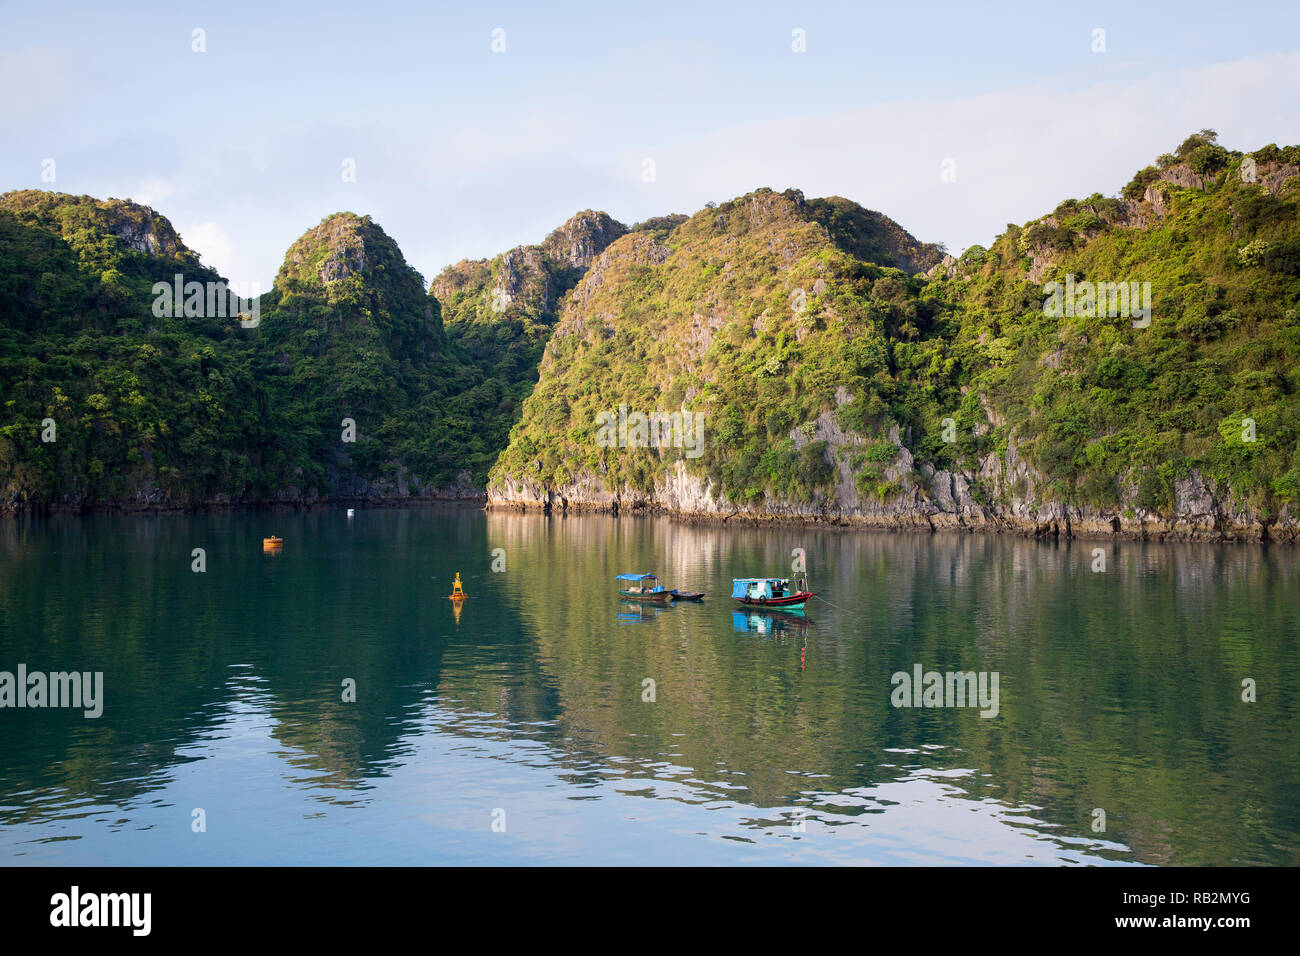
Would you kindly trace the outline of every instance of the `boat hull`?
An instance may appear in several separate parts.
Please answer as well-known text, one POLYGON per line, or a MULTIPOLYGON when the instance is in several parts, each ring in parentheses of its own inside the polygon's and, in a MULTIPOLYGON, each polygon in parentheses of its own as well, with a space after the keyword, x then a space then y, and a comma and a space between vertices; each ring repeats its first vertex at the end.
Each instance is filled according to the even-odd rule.
POLYGON ((672 593, 669 591, 646 593, 631 592, 620 590, 619 593, 621 599, 625 600, 660 603, 665 603, 672 597, 672 593))
POLYGON ((671 593, 673 600, 684 600, 701 601, 705 595, 704 592, 692 592, 673 590, 671 593))
POLYGON ((792 609, 803 608, 810 597, 815 596, 816 592, 799 592, 793 595, 777 598, 754 598, 746 597, 732 598, 745 605, 757 607, 792 609))

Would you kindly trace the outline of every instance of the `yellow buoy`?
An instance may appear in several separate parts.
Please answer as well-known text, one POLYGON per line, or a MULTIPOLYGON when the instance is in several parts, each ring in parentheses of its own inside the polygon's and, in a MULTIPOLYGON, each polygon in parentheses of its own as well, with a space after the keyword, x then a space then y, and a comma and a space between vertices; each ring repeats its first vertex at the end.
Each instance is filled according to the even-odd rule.
POLYGON ((456 624, 459 624, 463 604, 466 598, 458 572, 456 572, 455 579, 453 583, 453 591, 449 598, 452 602, 454 616, 456 624))

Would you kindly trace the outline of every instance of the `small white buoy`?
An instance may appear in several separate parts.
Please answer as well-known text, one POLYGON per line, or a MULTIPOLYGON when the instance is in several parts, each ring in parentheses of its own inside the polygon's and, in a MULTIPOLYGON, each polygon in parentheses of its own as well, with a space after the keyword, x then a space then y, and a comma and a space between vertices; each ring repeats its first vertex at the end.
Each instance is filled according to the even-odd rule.
POLYGON ((354 516, 354 509, 350 508, 347 511, 347 518, 352 519, 354 516))

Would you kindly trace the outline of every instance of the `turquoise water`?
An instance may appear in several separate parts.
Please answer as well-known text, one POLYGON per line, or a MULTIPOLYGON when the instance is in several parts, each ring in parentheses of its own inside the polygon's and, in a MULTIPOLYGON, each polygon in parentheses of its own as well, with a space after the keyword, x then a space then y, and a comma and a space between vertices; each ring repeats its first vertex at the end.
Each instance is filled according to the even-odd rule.
POLYGON ((0 709, 0 860, 10 864, 802 863, 1293 864, 1300 862, 1300 738, 1293 679, 1300 623, 1297 552, 1277 547, 1037 542, 1011 538, 688 526, 668 519, 525 516, 451 507, 180 516, 29 519, 0 521, 0 671, 103 671, 103 716, 90 720, 74 709, 0 709), (998 673, 997 716, 984 718, 977 707, 893 707, 893 674, 924 670, 998 673), (789 576, 793 549, 804 548, 815 598, 804 615, 739 613, 729 596, 731 577, 789 576), (703 603, 654 608, 619 602, 614 574, 654 570, 668 586, 709 592, 703 603), (458 570, 469 595, 457 619, 447 595, 458 570), (263 554, 262 537, 283 536, 283 554, 263 554), (206 571, 193 572, 193 548, 205 549, 206 571), (1242 680, 1255 681, 1257 701, 1243 702, 1242 680), (1101 546, 1107 570, 1092 571, 1101 546))

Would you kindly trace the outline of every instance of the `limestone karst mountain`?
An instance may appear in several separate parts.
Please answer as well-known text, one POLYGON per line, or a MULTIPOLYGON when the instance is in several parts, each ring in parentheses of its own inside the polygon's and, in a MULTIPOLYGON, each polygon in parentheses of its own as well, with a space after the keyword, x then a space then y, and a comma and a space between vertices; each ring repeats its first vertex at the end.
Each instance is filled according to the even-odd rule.
POLYGON ((1205 129, 1138 173, 1117 196, 1090 195, 954 256, 851 200, 760 189, 735 200, 626 227, 603 212, 583 210, 536 244, 447 267, 428 286, 378 224, 353 212, 331 215, 294 242, 252 325, 202 310, 158 310, 155 289, 178 274, 201 285, 219 283, 161 214, 134 203, 29 190, 0 195, 0 508, 189 507, 227 503, 484 496, 497 506, 654 509, 720 517, 793 518, 895 526, 1012 528, 1037 533, 1187 534, 1205 537, 1296 538, 1300 487, 1300 146, 1232 152, 1205 129), (659 412, 667 440, 647 441, 634 416, 659 412))
POLYGON ((1300 340, 1300 148, 1268 146, 1249 155, 1225 149, 1207 129, 1138 174, 1117 199, 1094 194, 952 258, 885 227, 894 244, 882 251, 851 228, 875 221, 865 210, 763 190, 697 214, 662 240, 632 234, 611 245, 570 295, 541 364, 541 378, 490 480, 489 497, 497 505, 552 508, 652 509, 718 516, 791 517, 891 526, 1012 528, 1046 535, 1088 532, 1294 539, 1300 481, 1298 368, 1300 340), (600 434, 601 415, 616 411, 704 416, 705 435, 697 458, 677 434, 648 449, 644 433, 600 434))

